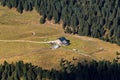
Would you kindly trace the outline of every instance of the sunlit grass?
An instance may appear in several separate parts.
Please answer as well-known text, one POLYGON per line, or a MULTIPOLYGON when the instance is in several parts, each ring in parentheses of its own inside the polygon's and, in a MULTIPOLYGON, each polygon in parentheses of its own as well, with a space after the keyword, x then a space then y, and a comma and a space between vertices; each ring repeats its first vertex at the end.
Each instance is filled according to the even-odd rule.
POLYGON ((86 40, 89 38, 84 37, 84 39, 79 38, 74 35, 65 34, 62 28, 61 29, 61 25, 57 25, 48 23, 44 24, 40 24, 39 21, 40 17, 38 13, 34 10, 31 12, 24 12, 23 14, 19 14, 15 9, 10 10, 6 7, 1 7, 0 5, 0 40, 26 40, 44 42, 54 40, 62 36, 64 36, 71 41, 71 44, 68 46, 63 46, 59 49, 53 50, 49 49, 51 48, 51 45, 49 44, 40 44, 30 43, 12 42, 0 42, 0 63, 1 63, 5 60, 7 60, 9 62, 15 61, 22 60, 26 62, 30 62, 34 64, 42 67, 47 69, 52 68, 58 68, 59 66, 60 59, 63 58, 73 61, 72 60, 73 57, 77 58, 77 61, 74 62, 86 59, 90 60, 90 58, 76 53, 76 52, 72 50, 75 49, 79 51, 80 53, 87 54, 94 58, 98 59, 96 60, 102 59, 111 60, 116 56, 114 55, 117 50, 120 50, 120 48, 119 46, 104 42, 97 39, 91 40, 86 40), (98 51, 101 47, 104 48, 104 51, 90 55, 90 54, 90 53, 98 51), (35 34, 33 37, 32 33, 35 32, 35 34))

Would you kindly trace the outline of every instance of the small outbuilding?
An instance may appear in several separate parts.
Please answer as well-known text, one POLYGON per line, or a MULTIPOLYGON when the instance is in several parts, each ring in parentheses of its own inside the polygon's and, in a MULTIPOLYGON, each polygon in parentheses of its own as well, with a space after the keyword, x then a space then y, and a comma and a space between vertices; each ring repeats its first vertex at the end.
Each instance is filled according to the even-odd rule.
POLYGON ((56 45, 52 46, 52 48, 53 50, 59 48, 61 46, 57 45, 56 45))

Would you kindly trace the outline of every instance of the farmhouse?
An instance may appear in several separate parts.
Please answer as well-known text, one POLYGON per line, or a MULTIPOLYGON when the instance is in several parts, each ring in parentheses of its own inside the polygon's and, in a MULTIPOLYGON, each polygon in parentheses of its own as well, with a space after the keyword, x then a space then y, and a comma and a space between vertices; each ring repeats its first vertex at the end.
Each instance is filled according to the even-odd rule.
POLYGON ((61 37, 56 40, 50 42, 52 45, 53 43, 52 49, 56 49, 60 47, 61 46, 66 46, 70 45, 70 41, 65 38, 66 37, 61 37))
POLYGON ((51 42, 53 44, 55 44, 61 46, 68 46, 70 43, 71 42, 64 37, 62 37, 58 38, 58 39, 51 42))

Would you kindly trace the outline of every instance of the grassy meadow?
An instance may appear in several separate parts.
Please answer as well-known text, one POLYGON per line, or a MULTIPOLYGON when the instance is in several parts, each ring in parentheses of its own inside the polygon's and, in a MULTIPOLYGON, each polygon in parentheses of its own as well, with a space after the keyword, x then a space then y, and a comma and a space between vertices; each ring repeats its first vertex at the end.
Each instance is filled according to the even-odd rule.
POLYGON ((85 59, 91 60, 92 58, 98 60, 104 59, 108 60, 112 60, 116 57, 115 55, 116 51, 120 51, 120 46, 118 46, 115 44, 110 44, 110 43, 99 40, 100 39, 86 37, 80 36, 75 35, 65 34, 63 29, 62 29, 61 25, 57 24, 53 24, 52 22, 48 22, 48 21, 44 24, 40 24, 39 21, 40 17, 38 13, 34 10, 31 12, 24 12, 23 14, 19 14, 16 10, 17 9, 11 9, 11 10, 6 7, 4 7, 0 6, 0 40, 26 40, 42 42, 54 40, 62 36, 64 36, 70 40, 71 41, 71 45, 69 46, 64 46, 58 49, 54 50, 50 49, 52 45, 43 43, 37 44, 38 43, 33 43, 9 42, 4 42, 0 41, 0 63, 3 63, 4 59, 5 60, 9 62, 14 62, 20 60, 22 60, 26 62, 30 62, 34 64, 42 67, 46 69, 54 68, 58 68, 59 66, 59 62, 61 58, 64 58, 68 60, 72 60, 73 57, 77 58, 77 60, 72 62, 76 63, 78 61, 82 61, 85 59), (36 34, 34 37, 31 32, 35 32, 36 34), (89 55, 90 57, 82 55, 81 54, 89 55), (73 51, 73 49, 76 49, 76 51, 73 51), (99 50, 102 49, 101 51, 99 50))

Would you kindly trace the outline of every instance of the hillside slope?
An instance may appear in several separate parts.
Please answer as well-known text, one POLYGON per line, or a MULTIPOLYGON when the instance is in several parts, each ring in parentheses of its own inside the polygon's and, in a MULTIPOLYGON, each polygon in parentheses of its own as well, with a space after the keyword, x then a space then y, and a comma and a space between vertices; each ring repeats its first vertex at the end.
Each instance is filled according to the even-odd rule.
POLYGON ((70 40, 71 41, 71 45, 66 47, 62 47, 58 49, 54 50, 51 50, 51 45, 47 44, 25 43, 17 42, 4 42, 0 41, 0 63, 3 63, 4 59, 5 60, 9 62, 15 62, 21 60, 25 61, 26 62, 30 62, 34 64, 42 67, 46 69, 54 68, 58 68, 59 66, 59 60, 60 62, 61 58, 64 58, 68 60, 72 60, 74 56, 77 60, 72 63, 76 63, 77 61, 81 61, 81 62, 85 59, 89 60, 93 59, 98 60, 104 59, 109 60, 113 60, 114 57, 115 59, 115 53, 120 50, 120 47, 115 44, 111 44, 97 39, 96 38, 82 37, 81 36, 65 34, 62 28, 62 25, 57 24, 53 24, 51 20, 51 22, 48 21, 44 24, 39 24, 39 19, 40 17, 38 13, 34 10, 31 12, 26 12, 25 10, 23 14, 16 13, 16 9, 9 10, 7 7, 4 7, 0 6, 0 40, 25 40, 43 42, 53 40, 55 40, 60 37, 63 36, 64 36, 70 40), (31 32, 35 32, 36 34, 34 37, 31 32), (73 50, 74 49, 78 50, 77 51, 77 52, 73 50), (98 51, 101 49, 103 49, 102 51, 98 51), (89 56, 84 56, 87 55, 89 56))

